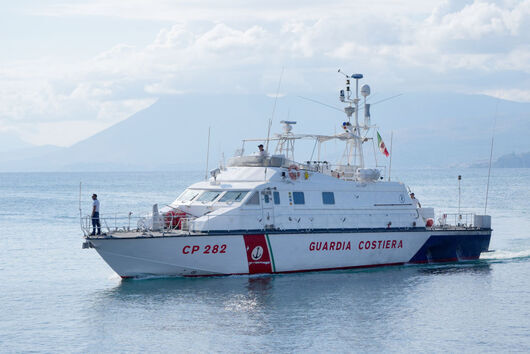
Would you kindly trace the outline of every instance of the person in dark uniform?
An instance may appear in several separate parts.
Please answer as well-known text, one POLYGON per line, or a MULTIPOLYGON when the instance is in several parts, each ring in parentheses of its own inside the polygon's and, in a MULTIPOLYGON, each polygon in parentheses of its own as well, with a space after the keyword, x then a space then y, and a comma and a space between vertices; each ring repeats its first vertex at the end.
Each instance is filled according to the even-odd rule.
POLYGON ((96 194, 93 194, 92 197, 93 202, 92 215, 91 213, 93 231, 92 231, 91 235, 95 235, 96 233, 96 227, 97 229, 97 235, 101 235, 101 227, 99 215, 100 205, 100 203, 98 199, 96 194))

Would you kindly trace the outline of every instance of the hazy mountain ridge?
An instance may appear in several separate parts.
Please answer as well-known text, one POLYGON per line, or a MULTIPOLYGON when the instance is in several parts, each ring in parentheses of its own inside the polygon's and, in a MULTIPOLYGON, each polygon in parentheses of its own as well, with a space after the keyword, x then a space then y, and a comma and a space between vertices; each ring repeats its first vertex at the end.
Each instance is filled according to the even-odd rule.
MULTIPOLYGON (((9 161, 0 155, 0 170, 5 171, 161 170, 205 168, 208 127, 211 127, 210 166, 217 165, 223 152, 227 160, 241 145, 242 138, 264 138, 267 134, 267 122, 271 115, 274 99, 259 95, 177 95, 162 97, 151 106, 136 113, 127 119, 68 148, 46 152, 36 157, 11 154, 9 161)), ((452 94, 408 93, 400 97, 371 106, 372 122, 377 124, 388 149, 391 145, 390 137, 393 130, 393 167, 444 167, 488 159, 496 104, 499 110, 495 135, 495 151, 499 155, 530 150, 530 142, 526 137, 530 127, 530 104, 498 100, 489 96, 452 94)), ((341 131, 341 123, 347 118, 341 112, 292 96, 279 98, 271 133, 281 132, 281 119, 295 120, 294 133, 334 134, 341 131)), ((314 146, 312 141, 300 142, 296 159, 303 161, 308 159, 314 146)), ((331 141, 322 151, 332 161, 340 156, 343 148, 331 141)), ((340 107, 336 94, 310 98, 340 107)), ((255 152, 257 143, 251 142, 246 145, 246 152, 255 152)), ((388 159, 378 153, 378 164, 389 165, 388 159)), ((374 102, 392 95, 381 94, 374 96, 374 102)), ((373 153, 370 145, 365 151, 373 153)))
MULTIPOLYGON (((512 153, 501 156, 492 163, 492 167, 499 168, 530 168, 530 151, 525 153, 519 153, 521 154, 512 153)), ((489 161, 482 161, 475 163, 471 164, 470 167, 481 168, 485 168, 489 166, 489 161)))
POLYGON ((34 146, 29 143, 22 140, 12 133, 6 132, 0 132, 0 153, 4 153, 10 151, 21 149, 30 148, 34 146))
POLYGON ((66 148, 50 145, 43 145, 41 146, 32 146, 23 148, 11 149, 6 151, 0 152, 0 162, 4 162, 3 163, 16 161, 36 158, 49 155, 49 154, 54 153, 61 150, 66 148))

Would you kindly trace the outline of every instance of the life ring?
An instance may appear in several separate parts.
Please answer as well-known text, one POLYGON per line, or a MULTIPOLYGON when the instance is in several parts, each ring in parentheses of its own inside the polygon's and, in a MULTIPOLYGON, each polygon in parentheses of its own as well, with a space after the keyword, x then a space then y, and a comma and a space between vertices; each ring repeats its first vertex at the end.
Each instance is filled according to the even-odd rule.
POLYGON ((293 164, 289 166, 288 171, 289 177, 293 180, 295 180, 300 177, 299 167, 297 165, 293 164))

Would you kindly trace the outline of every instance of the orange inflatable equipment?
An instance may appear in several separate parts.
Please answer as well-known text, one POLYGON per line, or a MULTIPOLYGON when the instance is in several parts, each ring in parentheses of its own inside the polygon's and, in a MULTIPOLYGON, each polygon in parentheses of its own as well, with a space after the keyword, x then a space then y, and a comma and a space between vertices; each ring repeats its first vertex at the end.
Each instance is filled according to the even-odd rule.
POLYGON ((186 217, 187 213, 183 212, 179 210, 171 210, 164 214, 164 220, 166 229, 167 228, 175 228, 180 229, 181 225, 180 221, 181 219, 186 217))
POLYGON ((300 176, 299 168, 297 165, 293 164, 289 166, 288 170, 288 174, 291 179, 294 180, 298 179, 300 176))

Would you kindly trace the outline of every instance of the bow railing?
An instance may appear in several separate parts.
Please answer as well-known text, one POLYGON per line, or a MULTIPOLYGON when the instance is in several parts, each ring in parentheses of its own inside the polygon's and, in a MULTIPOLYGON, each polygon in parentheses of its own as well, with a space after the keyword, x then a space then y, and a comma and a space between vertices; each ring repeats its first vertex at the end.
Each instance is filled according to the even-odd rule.
POLYGON ((133 216, 132 212, 125 214, 105 214, 95 218, 90 215, 81 216, 81 227, 82 231, 85 236, 96 235, 101 234, 101 235, 132 232, 145 232, 156 231, 164 233, 172 233, 182 231, 188 231, 190 223, 194 218, 186 214, 177 212, 169 211, 171 212, 160 212, 156 214, 151 214, 143 216, 133 216))

